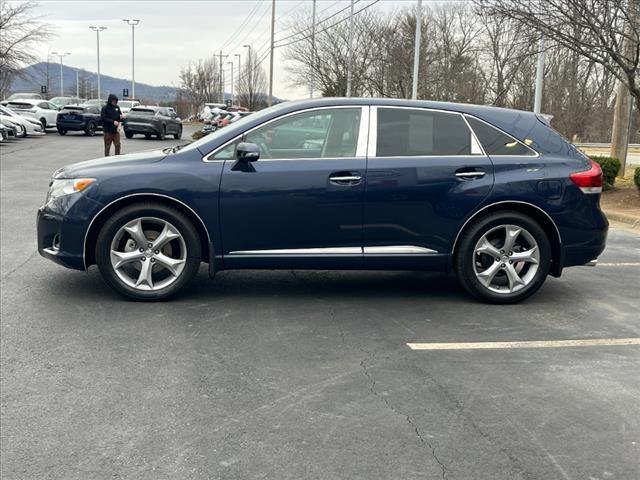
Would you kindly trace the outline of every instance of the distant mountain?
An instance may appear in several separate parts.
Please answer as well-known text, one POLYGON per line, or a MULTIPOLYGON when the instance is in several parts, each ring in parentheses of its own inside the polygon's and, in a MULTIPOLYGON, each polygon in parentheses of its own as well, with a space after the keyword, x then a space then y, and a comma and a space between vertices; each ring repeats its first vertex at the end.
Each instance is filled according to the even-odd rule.
MULTIPOLYGON (((47 65, 49 72, 49 96, 58 96, 60 92, 60 64, 54 63, 41 62, 25 68, 23 72, 23 78, 16 77, 11 88, 11 92, 23 92, 40 93, 41 85, 47 85, 47 65)), ((76 95, 76 70, 80 81, 80 93, 83 94, 83 79, 86 86, 86 97, 91 96, 88 89, 93 88, 93 96, 97 96, 97 73, 63 65, 63 80, 65 95, 76 95)), ((169 86, 154 86, 136 81, 136 97, 154 102, 175 101, 177 88, 169 86)), ((131 79, 118 78, 102 74, 100 78, 101 84, 101 97, 106 98, 109 93, 115 93, 121 100, 124 87, 128 89, 131 96, 131 79)))

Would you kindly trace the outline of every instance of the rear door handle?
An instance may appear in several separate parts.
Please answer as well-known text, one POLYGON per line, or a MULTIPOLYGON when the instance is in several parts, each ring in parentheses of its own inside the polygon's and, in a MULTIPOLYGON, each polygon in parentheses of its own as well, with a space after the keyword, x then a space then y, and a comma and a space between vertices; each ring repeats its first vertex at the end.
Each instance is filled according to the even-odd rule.
POLYGON ((363 177, 357 172, 337 172, 330 175, 329 180, 331 182, 338 185, 356 185, 360 183, 363 177))

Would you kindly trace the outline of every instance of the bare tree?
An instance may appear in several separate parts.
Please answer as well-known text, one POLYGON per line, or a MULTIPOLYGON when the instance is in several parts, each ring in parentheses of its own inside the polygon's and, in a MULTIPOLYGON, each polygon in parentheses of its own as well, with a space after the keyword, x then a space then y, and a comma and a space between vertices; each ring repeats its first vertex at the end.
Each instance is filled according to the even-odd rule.
POLYGON ((9 91, 15 77, 23 74, 22 69, 27 65, 34 62, 36 58, 34 51, 35 45, 51 35, 50 27, 33 14, 37 3, 30 1, 21 3, 2 0, 0 4, 0 97, 4 97, 9 91))
POLYGON ((477 5, 485 15, 512 19, 523 27, 534 31, 573 52, 603 66, 626 86, 636 102, 636 107, 640 110, 640 85, 638 78, 640 63, 640 0, 546 0, 542 2, 506 0, 476 0, 477 5), (628 41, 633 48, 622 48, 628 41))
POLYGON ((199 105, 206 102, 215 102, 219 96, 220 86, 220 79, 218 69, 218 63, 214 57, 206 59, 201 59, 196 62, 190 63, 186 67, 182 68, 179 75, 180 81, 180 87, 186 96, 190 97, 192 101, 199 105))
POLYGON ((244 65, 237 83, 237 99, 239 104, 248 108, 253 111, 263 108, 267 105, 267 97, 266 93, 268 86, 266 75, 261 64, 261 60, 253 47, 251 47, 245 60, 244 65))

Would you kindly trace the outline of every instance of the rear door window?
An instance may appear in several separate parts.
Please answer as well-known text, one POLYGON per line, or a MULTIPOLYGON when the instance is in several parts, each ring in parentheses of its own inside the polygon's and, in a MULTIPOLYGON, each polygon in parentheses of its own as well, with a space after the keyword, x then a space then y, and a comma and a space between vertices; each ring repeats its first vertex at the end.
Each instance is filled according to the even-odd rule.
POLYGON ((534 151, 519 141, 487 123, 470 116, 466 117, 478 139, 482 145, 487 155, 492 156, 500 155, 519 156, 524 156, 537 155, 534 151))
POLYGON ((381 157, 400 156, 404 157, 417 156, 433 156, 472 155, 471 133, 464 120, 460 114, 416 109, 386 108, 377 108, 377 141, 376 156, 381 157))

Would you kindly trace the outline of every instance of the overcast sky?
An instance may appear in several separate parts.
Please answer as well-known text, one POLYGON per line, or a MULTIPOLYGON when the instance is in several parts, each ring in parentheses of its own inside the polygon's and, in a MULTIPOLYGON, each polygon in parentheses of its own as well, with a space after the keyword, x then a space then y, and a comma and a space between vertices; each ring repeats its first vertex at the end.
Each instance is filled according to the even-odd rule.
MULTIPOLYGON (((192 1, 150 0, 128 1, 101 0, 49 1, 38 2, 37 12, 53 27, 55 34, 49 41, 40 45, 40 59, 46 61, 48 51, 67 51, 72 54, 64 58, 65 65, 96 71, 96 34, 89 29, 89 25, 104 25, 108 29, 100 34, 101 73, 131 79, 131 28, 123 22, 122 18, 136 18, 141 20, 135 31, 136 61, 136 81, 156 85, 178 85, 179 70, 190 61, 208 57, 223 48, 225 53, 245 53, 244 44, 251 44, 259 51, 265 51, 269 44, 271 0, 208 0, 192 1), (237 32, 246 20, 246 24, 237 32)), ((312 0, 276 0, 276 39, 286 36, 289 32, 277 33, 289 26, 293 15, 305 12, 311 15, 312 0)), ((274 76, 274 95, 282 98, 293 99, 308 95, 306 89, 292 86, 281 56, 281 51, 276 49, 274 76)), ((349 5, 349 0, 318 0, 317 5, 320 19, 349 5)), ((416 4, 415 0, 409 1, 383 0, 373 7, 390 12, 416 4)), ((368 4, 373 0, 361 0, 360 5, 368 4)), ((268 58, 263 64, 268 75, 268 58)))

